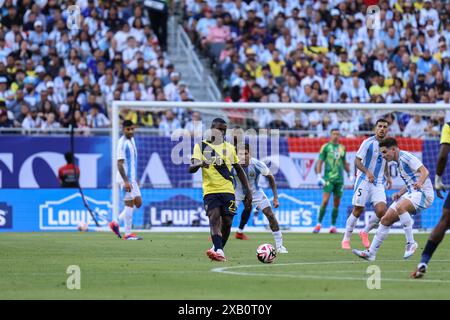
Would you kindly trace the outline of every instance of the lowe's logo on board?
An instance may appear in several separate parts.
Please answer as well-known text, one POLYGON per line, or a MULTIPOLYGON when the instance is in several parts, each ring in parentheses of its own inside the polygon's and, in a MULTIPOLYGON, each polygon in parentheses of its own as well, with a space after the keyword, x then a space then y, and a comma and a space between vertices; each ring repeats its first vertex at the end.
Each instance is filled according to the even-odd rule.
POLYGON ((0 228, 10 229, 13 227, 12 220, 12 206, 10 206, 5 202, 0 202, 0 228))
MULTIPOLYGON (((90 226, 95 227, 95 222, 93 221, 89 212, 85 207, 80 193, 76 193, 60 200, 47 201, 39 206, 40 218, 40 230, 76 230, 79 223, 82 222, 88 223, 90 226)), ((112 205, 110 201, 101 201, 85 196, 86 201, 94 214, 101 227, 107 226, 108 220, 108 216, 112 209, 112 205)))
POLYGON ((144 220, 144 225, 151 226, 208 226, 209 222, 203 207, 203 203, 183 195, 177 195, 166 200, 152 202, 147 206, 145 207, 144 220))
MULTIPOLYGON (((308 227, 313 226, 313 221, 318 215, 320 208, 321 207, 312 201, 303 201, 294 197, 282 193, 279 195, 280 207, 273 210, 278 221, 281 226, 296 227, 308 227)), ((267 218, 261 212, 258 216, 254 218, 254 226, 265 226, 269 224, 267 218)), ((273 201, 273 198, 269 200, 273 201)))

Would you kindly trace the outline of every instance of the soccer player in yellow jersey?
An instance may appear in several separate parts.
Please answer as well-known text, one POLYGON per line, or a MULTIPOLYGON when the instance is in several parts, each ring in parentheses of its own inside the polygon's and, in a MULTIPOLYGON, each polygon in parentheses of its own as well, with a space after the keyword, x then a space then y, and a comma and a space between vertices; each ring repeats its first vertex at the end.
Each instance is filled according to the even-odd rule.
MULTIPOLYGON (((444 203, 440 220, 433 230, 422 253, 421 260, 415 272, 411 274, 411 278, 422 278, 426 272, 428 264, 434 252, 444 237, 446 232, 450 227, 450 193, 448 193, 444 203)), ((447 163, 448 155, 450 151, 450 122, 445 124, 442 130, 440 144, 441 142, 440 151, 438 156, 435 180, 435 189, 438 197, 442 199, 444 198, 440 191, 445 191, 444 185, 442 179, 443 174, 447 163)))
MULTIPOLYGON (((233 218, 236 212, 235 192, 231 168, 235 169, 238 177, 246 190, 251 190, 248 180, 242 168, 239 163, 235 148, 233 145, 224 140, 227 128, 226 122, 222 118, 217 118, 212 121, 210 137, 195 145, 189 169, 189 173, 196 173, 201 167, 203 182, 203 196, 205 209, 210 223, 210 230, 213 247, 206 252, 207 256, 212 260, 219 261, 226 261, 223 249, 229 237, 233 218)), ((252 192, 246 192, 244 203, 252 205, 252 192)))

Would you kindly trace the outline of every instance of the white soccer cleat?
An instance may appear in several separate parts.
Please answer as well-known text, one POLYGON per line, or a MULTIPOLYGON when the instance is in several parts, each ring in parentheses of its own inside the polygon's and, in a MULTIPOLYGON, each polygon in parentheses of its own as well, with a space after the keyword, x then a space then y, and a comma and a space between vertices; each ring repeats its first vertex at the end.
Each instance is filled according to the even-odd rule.
POLYGON ((359 257, 365 260, 370 261, 375 261, 375 255, 373 255, 367 250, 361 250, 353 249, 352 252, 359 257))
POLYGON ((414 254, 418 247, 418 243, 416 242, 412 243, 407 243, 405 248, 404 259, 408 259, 409 258, 414 254))
POLYGON ((278 246, 276 250, 277 252, 278 253, 283 254, 288 253, 288 250, 283 246, 279 246, 279 248, 278 246))
POLYGON ((410 274, 411 278, 417 279, 422 278, 425 274, 427 270, 427 264, 423 263, 420 263, 415 271, 410 274))

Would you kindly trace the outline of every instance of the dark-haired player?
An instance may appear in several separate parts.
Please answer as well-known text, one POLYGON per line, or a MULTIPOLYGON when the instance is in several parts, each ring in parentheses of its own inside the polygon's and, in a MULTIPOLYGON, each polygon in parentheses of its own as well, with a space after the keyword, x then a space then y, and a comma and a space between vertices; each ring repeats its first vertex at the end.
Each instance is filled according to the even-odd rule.
POLYGON ((125 120, 123 123, 123 135, 119 140, 117 148, 117 164, 118 168, 117 181, 121 184, 121 189, 125 192, 123 197, 125 205, 124 209, 120 214, 117 221, 112 221, 109 225, 112 231, 120 238, 122 239, 119 228, 119 221, 125 221, 125 233, 124 240, 142 240, 142 238, 131 232, 134 207, 140 208, 142 204, 142 200, 140 190, 137 181, 137 151, 134 136, 134 124, 129 120, 125 120))
MULTIPOLYGON (((222 118, 217 118, 213 120, 210 131, 210 137, 195 145, 189 169, 189 173, 196 173, 201 167, 203 182, 203 196, 205 209, 210 223, 210 230, 213 247, 206 252, 207 256, 212 260, 219 261, 226 261, 225 255, 223 249, 229 237, 232 223, 236 210, 235 193, 231 168, 235 169, 238 177, 247 190, 250 190, 250 186, 246 176, 239 162, 235 149, 233 145, 225 141, 225 136, 227 128, 226 122, 222 118)), ((246 193, 244 203, 251 203, 252 199, 251 191, 246 193)))
POLYGON ((413 227, 414 221, 410 216, 428 208, 433 203, 434 197, 434 190, 430 179, 428 170, 417 157, 410 153, 399 149, 396 139, 392 138, 386 138, 379 145, 381 153, 387 162, 393 161, 397 162, 399 174, 405 184, 403 188, 392 196, 394 201, 382 218, 373 241, 369 249, 362 251, 354 249, 352 253, 368 261, 374 261, 378 250, 389 232, 390 228, 395 222, 400 221, 405 231, 407 242, 404 255, 404 260, 412 256, 418 247, 418 245, 413 236, 413 227))
POLYGON ((388 122, 384 119, 378 119, 375 125, 375 135, 363 141, 356 155, 355 164, 358 170, 356 180, 354 186, 354 195, 352 201, 353 209, 346 222, 346 230, 341 245, 343 249, 351 249, 350 242, 350 238, 358 219, 364 210, 366 203, 371 202, 375 209, 375 215, 372 216, 364 230, 359 234, 363 244, 367 249, 370 245, 368 236, 368 232, 377 226, 380 220, 385 213, 387 208, 387 204, 384 184, 386 179, 386 186, 389 190, 393 184, 387 169, 386 163, 381 154, 379 148, 379 143, 386 137, 388 130, 388 122))
MULTIPOLYGON (((415 272, 411 274, 411 278, 419 278, 423 277, 427 270, 428 264, 434 252, 444 237, 446 232, 450 227, 450 192, 449 192, 444 203, 440 220, 433 230, 422 253, 421 260, 415 272)), ((442 130, 440 143, 441 143, 436 170, 435 185, 435 189, 438 197, 442 199, 444 198, 440 191, 445 191, 444 185, 442 179, 447 162, 450 149, 450 123, 446 123, 442 130)))
POLYGON ((247 219, 241 220, 241 224, 235 238, 244 239, 243 228, 247 222, 250 213, 252 209, 252 204, 254 204, 258 210, 261 210, 268 220, 271 231, 274 238, 276 249, 278 253, 288 253, 287 249, 283 246, 283 237, 277 220, 273 211, 269 200, 264 192, 258 184, 259 178, 261 175, 267 178, 271 187, 274 196, 273 201, 274 207, 278 208, 279 205, 277 189, 275 179, 270 170, 265 163, 255 158, 251 157, 250 150, 250 145, 246 143, 243 148, 239 148, 238 155, 245 173, 249 181, 251 189, 250 190, 244 188, 242 184, 236 179, 236 205, 238 206, 245 199, 245 194, 249 191, 252 193, 252 202, 249 206, 244 204, 244 211, 242 214, 244 218, 244 212, 248 212, 247 219))

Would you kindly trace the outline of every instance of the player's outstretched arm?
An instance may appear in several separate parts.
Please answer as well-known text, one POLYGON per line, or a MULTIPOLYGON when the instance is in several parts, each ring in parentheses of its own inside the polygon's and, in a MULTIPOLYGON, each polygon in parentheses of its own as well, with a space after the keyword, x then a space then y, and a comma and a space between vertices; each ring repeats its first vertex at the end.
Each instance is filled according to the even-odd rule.
POLYGON ((247 194, 245 195, 244 204, 247 207, 251 205, 252 201, 252 194, 250 185, 246 175, 240 164, 234 162, 233 167, 236 171, 237 175, 245 189, 248 190, 247 194))
POLYGON ((194 173, 198 171, 200 167, 201 168, 208 168, 209 166, 209 164, 204 161, 201 161, 197 159, 191 159, 191 164, 188 169, 189 173, 194 173))
POLYGON ((361 158, 356 157, 355 162, 356 167, 365 174, 366 174, 367 178, 368 178, 370 183, 373 183, 375 179, 374 175, 363 165, 362 160, 361 158))
POLYGON ((125 172, 124 165, 124 160, 122 159, 120 160, 118 160, 118 169, 119 173, 121 176, 124 182, 124 188, 126 192, 130 192, 131 190, 131 186, 129 183, 128 177, 127 176, 125 172))
POLYGON ((269 184, 272 190, 273 194, 273 200, 274 208, 278 208, 279 206, 278 195, 276 183, 274 176, 271 174, 270 174, 266 176, 269 182, 269 184))
POLYGON ((425 181, 429 176, 429 172, 427 168, 426 167, 422 165, 417 171, 419 172, 420 176, 418 180, 414 185, 414 188, 417 190, 421 189, 425 181))
POLYGON ((441 145, 438 157, 437 165, 436 169, 435 186, 436 192, 438 197, 442 199, 444 198, 441 192, 442 190, 445 191, 445 188, 442 180, 442 176, 444 172, 447 163, 448 157, 448 155, 450 151, 450 144, 445 143, 441 144, 441 145))

